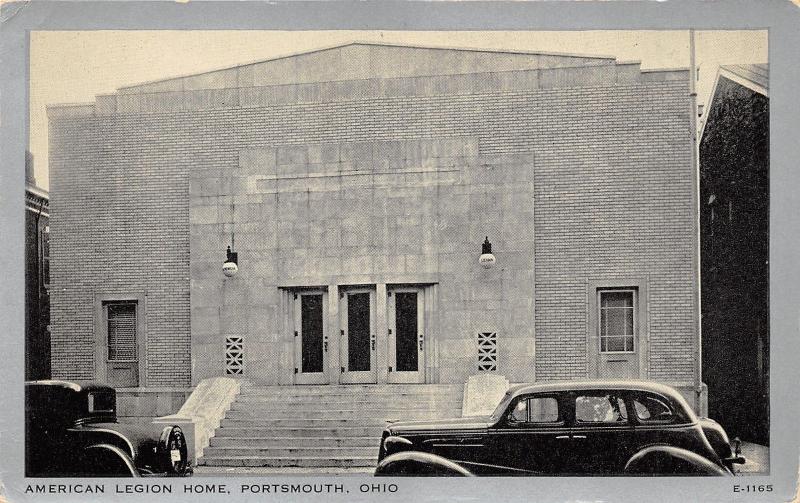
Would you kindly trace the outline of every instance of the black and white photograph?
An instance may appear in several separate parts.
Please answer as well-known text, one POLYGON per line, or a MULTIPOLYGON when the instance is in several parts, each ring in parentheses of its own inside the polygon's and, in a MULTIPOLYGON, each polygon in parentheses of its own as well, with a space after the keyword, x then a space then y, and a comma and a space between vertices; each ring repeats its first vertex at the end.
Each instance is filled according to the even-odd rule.
POLYGON ((771 240, 770 89, 773 40, 768 29, 425 30, 31 29, 27 32, 24 243, 24 374, 17 420, 24 419, 22 482, 0 491, 0 502, 105 500, 384 501, 483 498, 453 477, 486 477, 496 500, 517 501, 528 483, 575 480, 577 484, 663 482, 687 488, 699 481, 726 484, 731 502, 769 497, 776 465, 770 449, 786 441, 771 428, 776 394, 771 392, 771 240), (436 489, 433 494, 414 492, 417 483, 436 489))

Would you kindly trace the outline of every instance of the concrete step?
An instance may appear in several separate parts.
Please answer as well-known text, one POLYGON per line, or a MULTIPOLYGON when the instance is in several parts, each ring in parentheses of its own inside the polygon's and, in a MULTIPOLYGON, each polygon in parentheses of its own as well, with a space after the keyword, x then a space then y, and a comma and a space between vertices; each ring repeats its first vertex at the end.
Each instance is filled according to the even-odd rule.
POLYGON ((276 447, 211 447, 204 449, 204 456, 217 457, 242 456, 264 458, 279 458, 296 457, 300 458, 317 457, 342 458, 347 457, 369 457, 374 455, 377 459, 378 449, 377 442, 375 446, 367 447, 298 447, 287 445, 276 447))
POLYGON ((310 427, 327 428, 333 428, 345 426, 382 427, 386 425, 387 421, 383 419, 365 418, 367 419, 338 419, 334 418, 326 419, 302 419, 296 418, 274 419, 262 419, 256 418, 242 419, 234 418, 230 419, 226 418, 221 421, 221 427, 231 426, 248 427, 260 427, 268 431, 272 428, 279 427, 287 427, 306 428, 310 427))
POLYGON ((256 397, 276 397, 282 399, 301 399, 311 397, 338 398, 350 399, 355 398, 369 398, 374 400, 383 399, 409 399, 416 398, 453 399, 462 397, 462 389, 446 390, 428 390, 424 389, 416 390, 356 389, 311 391, 293 388, 288 390, 280 389, 248 390, 240 390, 239 398, 256 397))
POLYGON ((266 428, 260 425, 250 425, 235 422, 231 425, 224 425, 216 430, 216 437, 239 438, 261 436, 314 437, 359 437, 370 436, 379 439, 385 426, 361 426, 351 425, 328 427, 277 426, 266 428))
POLYGON ((417 420, 434 419, 439 418, 444 419, 460 416, 460 410, 454 409, 397 409, 387 410, 377 409, 373 410, 355 409, 314 410, 313 411, 284 409, 276 410, 231 409, 225 415, 225 419, 260 420, 309 420, 320 419, 353 420, 358 421, 367 420, 384 421, 388 419, 417 420))
POLYGON ((382 430, 392 421, 457 417, 461 414, 462 385, 421 385, 417 384, 377 385, 256 386, 246 382, 198 463, 222 470, 237 467, 255 469, 354 469, 371 470, 376 464, 382 430))
MULTIPOLYGON (((298 447, 337 447, 341 446, 354 447, 371 447, 378 448, 380 441, 380 431, 377 435, 367 436, 341 436, 337 437, 305 436, 287 436, 283 437, 273 436, 218 436, 210 439, 210 447, 230 448, 235 447, 248 447, 257 448, 278 447, 287 445, 298 447)), ((221 428, 218 432, 224 432, 221 428)))
POLYGON ((264 458, 244 456, 205 456, 199 460, 199 464, 206 466, 275 467, 374 467, 377 463, 377 451, 374 456, 356 457, 340 457, 336 458, 322 457, 292 457, 264 458))
POLYGON ((242 393, 255 393, 284 392, 305 394, 310 393, 328 394, 333 393, 345 393, 386 392, 397 393, 418 392, 424 394, 440 391, 462 390, 464 385, 458 384, 407 384, 403 383, 397 384, 332 384, 271 386, 271 385, 262 386, 243 381, 240 388, 242 393))
POLYGON ((239 396, 231 406, 236 407, 252 406, 273 407, 302 407, 319 409, 334 408, 338 405, 350 405, 368 407, 372 407, 391 404, 396 408, 415 407, 444 406, 461 407, 462 403, 461 397, 392 397, 385 400, 378 400, 373 396, 338 396, 332 397, 328 396, 310 397, 312 396, 296 397, 260 396, 239 396))

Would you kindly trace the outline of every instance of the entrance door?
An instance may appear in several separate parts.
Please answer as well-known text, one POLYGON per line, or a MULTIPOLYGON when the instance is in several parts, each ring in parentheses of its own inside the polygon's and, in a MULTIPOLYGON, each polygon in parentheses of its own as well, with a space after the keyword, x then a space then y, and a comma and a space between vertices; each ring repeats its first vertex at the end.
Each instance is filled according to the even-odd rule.
POLYGON ((387 318, 389 335, 388 376, 388 383, 425 383, 424 293, 422 289, 416 288, 391 289, 387 301, 387 318))
POLYGON ((298 292, 294 298, 294 310, 293 317, 294 321, 295 361, 295 384, 325 384, 329 382, 327 373, 328 363, 328 339, 325 329, 325 310, 327 295, 323 292, 298 292))
POLYGON ((350 289, 342 291, 340 298, 341 341, 340 345, 341 373, 340 382, 344 384, 359 383, 377 383, 376 364, 376 338, 374 308, 375 304, 375 291, 370 289, 350 289))

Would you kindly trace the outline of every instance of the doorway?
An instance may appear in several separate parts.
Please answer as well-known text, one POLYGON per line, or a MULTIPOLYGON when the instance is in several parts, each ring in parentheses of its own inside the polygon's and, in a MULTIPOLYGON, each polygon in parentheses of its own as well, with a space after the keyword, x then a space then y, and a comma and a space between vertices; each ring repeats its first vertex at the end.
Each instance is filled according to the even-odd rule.
POLYGON ((327 370, 328 366, 328 338, 325 327, 326 319, 327 293, 320 291, 294 293, 293 319, 294 323, 295 377, 294 384, 325 384, 329 382, 327 370))
POLYGON ((340 353, 341 369, 340 380, 341 384, 372 383, 377 383, 376 362, 376 339, 375 290, 370 288, 350 288, 340 292, 340 353))
POLYGON ((425 298, 423 288, 392 288, 387 294, 388 354, 388 383, 425 383, 425 298))

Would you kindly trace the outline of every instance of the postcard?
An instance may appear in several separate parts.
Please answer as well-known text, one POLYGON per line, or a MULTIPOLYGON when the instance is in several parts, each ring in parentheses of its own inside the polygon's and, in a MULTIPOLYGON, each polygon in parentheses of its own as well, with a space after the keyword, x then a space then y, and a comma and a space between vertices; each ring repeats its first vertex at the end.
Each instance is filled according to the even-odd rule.
POLYGON ((4 75, 2 81, 3 236, 8 236, 2 414, 1 501, 465 501, 789 501, 796 496, 799 440, 794 428, 797 336, 796 160, 797 6, 687 3, 237 3, 35 2, 2 5, 4 75))

